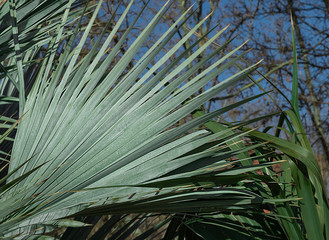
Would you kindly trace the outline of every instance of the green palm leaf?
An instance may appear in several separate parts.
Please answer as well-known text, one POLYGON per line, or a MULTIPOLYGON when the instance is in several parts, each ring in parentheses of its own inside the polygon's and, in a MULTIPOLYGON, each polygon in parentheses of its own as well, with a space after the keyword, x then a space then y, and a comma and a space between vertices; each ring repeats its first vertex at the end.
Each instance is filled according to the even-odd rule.
MULTIPOLYGON (((192 8, 186 11, 158 40, 151 48, 145 50, 144 45, 164 15, 172 7, 169 2, 156 14, 123 55, 117 55, 145 8, 140 11, 117 42, 113 41, 134 2, 130 2, 107 36, 110 20, 85 57, 80 56, 102 5, 102 1, 91 7, 87 5, 83 9, 73 1, 21 1, 16 5, 11 0, 1 6, 1 25, 4 30, 0 36, 0 50, 7 43, 8 49, 2 52, 0 103, 12 106, 19 103, 20 119, 12 150, 8 176, 3 179, 6 183, 0 190, 0 237, 33 238, 60 226, 73 227, 85 226, 80 222, 64 218, 104 214, 146 213, 153 212, 176 213, 215 213, 216 217, 190 218, 191 222, 181 219, 180 223, 202 238, 209 238, 218 227, 233 237, 267 237, 274 240, 277 235, 303 239, 303 234, 292 210, 299 199, 291 188, 285 189, 284 184, 290 183, 292 177, 283 174, 279 183, 271 168, 272 164, 291 162, 294 157, 309 168, 318 195, 322 189, 318 168, 313 162, 304 159, 311 154, 309 150, 290 142, 259 132, 217 123, 210 120, 215 117, 253 100, 267 93, 254 96, 205 115, 198 111, 193 114, 199 117, 180 125, 175 124, 209 100, 250 75, 256 68, 258 63, 239 71, 231 76, 226 71, 241 59, 247 52, 240 52, 243 45, 218 58, 219 53, 229 44, 230 40, 195 64, 195 61, 226 29, 214 33, 215 28, 182 52, 184 45, 208 19, 203 20, 165 53, 163 49, 171 42, 179 30, 193 14, 192 8), (196 92, 220 74, 222 81, 197 96, 196 92), (83 17, 87 10, 92 10, 92 15, 87 25, 81 28, 83 17), (46 43, 47 51, 40 60, 36 56, 46 43), (281 149, 289 159, 284 159, 274 149, 281 149), (204 122, 210 131, 198 128, 204 122), (203 224, 211 226, 208 232, 203 231, 203 224), (269 162, 267 158, 277 158, 279 162, 269 162), (230 218, 229 213, 236 213, 237 219, 230 218), (10 16, 11 26, 5 20, 5 16, 10 16), (257 166, 251 162, 256 159, 261 162, 257 166), (267 215, 263 211, 266 207, 272 213, 267 215), (34 71, 30 77, 26 78, 28 71, 34 71), (27 80, 34 87, 28 89, 27 80), (245 144, 247 136, 250 140, 249 145, 245 144), (210 67, 203 66, 211 61, 210 67), (68 24, 74 27, 68 30, 68 24), (136 62, 131 68, 131 62, 136 62)), ((8 125, 1 139, 8 139, 9 133, 17 127, 8 125)), ((0 120, 16 123, 9 117, 0 120)), ((261 117, 247 122, 253 122, 265 117, 261 117)))
MULTIPOLYGON (((184 52, 167 66, 166 62, 203 23, 206 19, 201 22, 154 65, 144 73, 151 62, 171 39, 188 15, 187 11, 129 71, 125 72, 126 68, 157 24, 170 5, 163 7, 121 58, 117 64, 109 69, 109 65, 113 60, 125 37, 127 37, 133 25, 126 30, 123 37, 107 55, 106 50, 114 35, 129 10, 130 4, 102 46, 97 42, 86 57, 77 64, 77 60, 102 3, 100 0, 77 46, 71 51, 75 36, 69 41, 54 71, 49 71, 54 58, 53 48, 58 46, 64 28, 59 25, 46 56, 40 63, 33 88, 28 95, 24 110, 25 115, 20 125, 15 139, 9 172, 13 172, 8 182, 30 173, 3 194, 2 201, 7 210, 2 216, 1 232, 14 234, 28 231, 33 232, 32 224, 39 224, 77 213, 83 210, 89 214, 97 212, 99 208, 110 213, 157 211, 174 212, 183 207, 185 211, 193 211, 199 207, 193 203, 193 199, 205 198, 205 209, 212 208, 225 209, 229 207, 228 202, 219 199, 228 194, 237 205, 246 206, 256 199, 262 203, 263 199, 258 196, 239 190, 192 192, 186 187, 186 193, 177 192, 181 187, 166 187, 159 192, 157 187, 148 187, 143 184, 200 159, 209 158, 219 153, 222 142, 210 150, 206 149, 199 153, 184 158, 183 155, 215 139, 219 139, 225 135, 226 141, 237 136, 226 131, 214 134, 204 130, 188 133, 203 122, 240 104, 244 101, 178 127, 171 128, 177 121, 183 118, 196 108, 231 85, 247 76, 256 66, 252 66, 224 80, 220 84, 193 98, 195 92, 224 71, 244 55, 228 60, 239 48, 234 50, 197 75, 194 75, 204 63, 214 57, 219 50, 209 55, 204 61, 188 69, 189 64, 216 39, 223 31, 216 34, 199 49, 189 56, 184 52), (218 199, 218 206, 207 205, 207 199, 218 199), (185 105, 181 103, 191 98, 185 105)), ((214 158, 212 163, 223 161, 223 158, 214 158)), ((64 14, 62 22, 67 20, 64 14)))

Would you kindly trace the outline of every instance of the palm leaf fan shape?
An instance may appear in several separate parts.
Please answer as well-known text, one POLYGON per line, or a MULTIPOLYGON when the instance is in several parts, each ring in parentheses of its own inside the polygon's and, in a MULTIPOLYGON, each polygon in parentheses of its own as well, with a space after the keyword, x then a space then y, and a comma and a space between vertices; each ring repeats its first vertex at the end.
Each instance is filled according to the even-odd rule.
MULTIPOLYGON (((194 51, 200 40, 186 50, 179 53, 174 60, 169 61, 206 20, 206 18, 198 24, 166 53, 162 55, 162 50, 193 13, 192 9, 187 10, 139 59, 136 55, 171 5, 167 3, 154 17, 114 66, 112 62, 144 9, 136 17, 118 42, 108 49, 132 5, 131 1, 109 34, 105 35, 110 21, 87 55, 83 59, 79 57, 102 4, 98 3, 87 26, 81 30, 78 22, 75 28, 66 39, 63 51, 56 64, 56 50, 62 46, 65 28, 70 19, 70 7, 74 1, 69 1, 65 11, 56 25, 55 33, 50 40, 45 57, 39 62, 31 90, 28 94, 26 102, 20 97, 21 119, 13 146, 7 183, 1 192, 0 217, 0 232, 6 236, 36 234, 35 226, 72 215, 105 213, 201 211, 230 208, 233 203, 236 209, 243 209, 246 205, 267 202, 259 195, 240 189, 214 189, 193 192, 190 186, 166 186, 160 189, 150 183, 164 176, 174 179, 188 175, 192 176, 208 173, 225 164, 223 159, 251 149, 247 148, 222 151, 225 144, 247 133, 237 134, 229 128, 214 134, 206 130, 191 131, 201 124, 218 115, 262 95, 249 98, 178 126, 174 124, 205 102, 247 76, 256 68, 257 64, 251 66, 223 79, 218 85, 209 88, 200 95, 194 96, 197 91, 238 61, 245 53, 235 56, 243 45, 214 61, 218 54, 229 42, 209 54, 201 61, 194 65, 194 61, 225 29, 216 33, 200 47, 194 51), (206 161, 201 170, 183 170, 185 166, 199 161, 206 161), (202 66, 211 60, 213 64, 198 73, 202 66), (202 208, 194 201, 198 199, 206 203, 202 208), (137 61, 132 68, 127 68, 135 57, 137 61), (217 199, 216 204, 208 200, 217 199), (150 64, 157 57, 156 64, 150 64), (215 142, 207 147, 208 142, 215 142), (105 41, 101 44, 104 35, 105 41)), ((17 72, 23 71, 24 59, 16 56, 17 72)), ((24 74, 18 74, 18 81, 24 81, 24 74)), ((253 171, 254 167, 240 171, 253 171)), ((23 56, 30 52, 21 50, 23 56)))

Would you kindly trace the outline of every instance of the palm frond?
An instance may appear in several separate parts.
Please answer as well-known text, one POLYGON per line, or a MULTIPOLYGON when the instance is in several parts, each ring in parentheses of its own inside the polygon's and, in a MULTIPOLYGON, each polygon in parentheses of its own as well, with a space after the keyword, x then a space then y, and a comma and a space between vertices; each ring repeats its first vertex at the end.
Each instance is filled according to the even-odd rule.
MULTIPOLYGON (((194 12, 190 8, 161 36, 153 46, 146 50, 143 46, 171 6, 170 1, 161 8, 124 53, 119 52, 146 6, 136 16, 118 41, 113 41, 133 4, 132 0, 114 25, 110 20, 85 57, 81 56, 103 2, 82 8, 73 1, 21 1, 16 6, 12 0, 1 5, 0 26, 4 30, 0 36, 0 50, 7 44, 7 50, 2 52, 0 98, 1 103, 12 106, 20 105, 20 120, 12 149, 8 175, 1 181, 6 182, 0 189, 0 230, 2 238, 36 238, 61 226, 70 227, 85 226, 78 219, 85 216, 104 214, 120 215, 134 213, 144 214, 154 212, 176 214, 171 220, 166 236, 191 235, 210 240, 216 230, 233 239, 244 237, 248 239, 275 239, 279 236, 293 239, 316 238, 328 233, 325 222, 328 217, 321 176, 306 138, 297 136, 303 132, 296 109, 286 112, 297 132, 291 134, 296 137, 292 142, 242 126, 269 116, 264 116, 236 124, 214 122, 213 118, 266 94, 260 94, 206 114, 197 109, 209 100, 250 75, 257 67, 259 62, 229 76, 227 70, 238 62, 248 52, 241 52, 243 44, 219 58, 219 53, 229 44, 231 39, 213 52, 207 52, 208 48, 223 32, 212 29, 184 51, 183 46, 208 19, 203 20, 167 51, 163 51, 194 12), (208 88, 201 94, 195 94, 217 76, 223 77, 219 84, 208 88), (279 176, 272 169, 274 163, 292 167, 279 176), (319 208, 317 221, 311 224, 304 219, 319 208), (84 14, 91 9, 91 17, 86 26, 81 27, 84 14), (175 123, 193 114, 195 118, 180 125, 175 123), (297 195, 290 183, 303 180, 297 187, 297 195), (300 200, 308 203, 312 210, 308 210, 299 204, 300 200), (195 61, 204 51, 208 54, 200 61, 195 61), (306 226, 306 233, 300 225, 301 216, 306 226), (46 50, 41 58, 37 58, 41 48, 46 50), (5 16, 10 16, 11 26, 5 20, 5 16), (208 129, 199 129, 203 123, 208 129), (208 68, 203 67, 207 63, 211 63, 208 68), (68 29, 69 22, 73 28, 68 29)), ((122 228, 121 239, 138 227, 138 223, 134 221, 122 228)), ((2 139, 8 139, 8 134, 16 128, 16 124, 7 126, 8 130, 3 134, 2 139)), ((297 94, 294 82, 294 99, 297 94)), ((115 11, 111 20, 116 18, 115 11)), ((296 107, 296 98, 292 105, 296 107)), ((13 123, 12 118, 5 118, 13 123)))

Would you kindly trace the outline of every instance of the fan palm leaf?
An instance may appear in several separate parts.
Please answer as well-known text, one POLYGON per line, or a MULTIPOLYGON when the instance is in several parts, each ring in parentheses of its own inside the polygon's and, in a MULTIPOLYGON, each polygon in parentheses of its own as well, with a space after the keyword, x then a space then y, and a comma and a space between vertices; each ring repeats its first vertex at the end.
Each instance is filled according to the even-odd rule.
MULTIPOLYGON (((17 6, 13 0, 1 6, 11 19, 11 27, 3 20, 2 26, 6 29, 0 37, 0 44, 8 44, 10 50, 2 55, 2 103, 13 105, 18 102, 20 119, 12 150, 8 175, 2 181, 7 181, 0 191, 0 227, 1 237, 16 238, 34 237, 58 226, 85 226, 80 222, 63 218, 89 215, 162 212, 168 213, 187 212, 222 212, 211 219, 203 217, 204 223, 229 229, 235 224, 228 214, 236 211, 240 222, 261 229, 264 224, 273 225, 266 230, 250 231, 244 226, 237 227, 248 237, 259 235, 274 238, 276 234, 303 238, 302 231, 296 222, 289 203, 298 201, 296 195, 288 195, 282 188, 282 183, 273 183, 274 176, 267 169, 275 163, 266 161, 268 157, 278 157, 266 141, 266 136, 253 130, 241 131, 241 126, 225 126, 218 123, 216 129, 198 129, 200 125, 243 104, 251 101, 267 93, 257 95, 178 125, 176 123, 187 116, 204 103, 250 75, 257 68, 258 63, 230 75, 226 71, 243 57, 246 52, 241 53, 242 45, 219 58, 220 52, 229 44, 230 40, 198 62, 194 61, 226 30, 215 32, 214 28, 185 50, 181 51, 182 47, 205 22, 206 18, 196 25, 192 30, 163 54, 163 50, 193 13, 190 7, 148 50, 142 47, 171 6, 169 2, 162 7, 123 54, 119 52, 145 8, 140 11, 117 42, 113 41, 133 4, 132 0, 114 25, 110 20, 85 57, 80 56, 102 5, 102 0, 92 7, 92 15, 85 27, 80 26, 89 7, 72 11, 76 6, 73 1, 22 1, 17 6), (201 94, 197 95, 198 90, 219 75, 223 77, 219 84, 208 88, 201 94), (36 56, 45 44, 47 49, 42 58, 36 62, 36 56), (264 212, 264 205, 276 212, 268 216, 264 212), (247 136, 255 139, 249 147, 244 142, 247 136), (253 165, 252 159, 265 159, 260 165, 253 165), (52 34, 43 33, 44 28, 50 28, 52 34), (26 80, 33 85, 27 92, 26 80), (255 174, 260 168, 266 175, 255 174), (257 152, 256 157, 249 155, 251 151, 257 152), (23 16, 18 15, 20 11, 28 12, 23 16), (26 77, 26 72, 33 72, 32 76, 26 77), (29 41, 35 35, 36 42, 29 41), (209 68, 203 66, 211 61, 209 68), (290 219, 287 224, 282 218, 290 219), (230 160, 237 155, 237 161, 230 160), (203 45, 196 48, 202 41, 203 45)), ((204 233, 193 223, 181 219, 181 223, 193 230, 196 235, 205 237, 212 232, 204 233)), ((317 167, 299 157, 297 159, 307 165, 318 181, 317 167)), ((3 136, 4 140, 16 126, 8 126, 9 130, 3 136)), ((294 148, 288 144, 284 150, 294 148)), ((282 140, 274 140, 274 144, 282 140)), ((256 121, 262 118, 249 120, 256 121)))
MULTIPOLYGON (((254 97, 174 128, 174 124, 198 107, 236 82, 244 78, 254 70, 256 65, 247 68, 225 79, 218 85, 210 88, 201 95, 193 97, 198 90, 241 58, 243 54, 230 60, 229 57, 236 53, 241 47, 234 50, 197 75, 195 74, 205 62, 215 57, 221 48, 211 54, 201 62, 188 69, 189 64, 215 40, 221 35, 221 30, 191 55, 187 55, 193 46, 168 64, 168 61, 206 20, 202 21, 187 35, 149 69, 150 62, 160 54, 163 48, 172 38, 188 17, 191 9, 184 13, 138 61, 132 69, 126 71, 128 65, 171 5, 165 5, 156 15, 116 64, 109 69, 110 65, 132 28, 133 24, 125 31, 122 39, 107 53, 108 47, 133 3, 130 3, 102 45, 99 39, 85 58, 80 59, 79 55, 103 1, 100 1, 95 8, 93 15, 77 43, 78 27, 66 45, 57 65, 54 62, 56 51, 62 39, 64 27, 70 12, 66 10, 54 36, 50 41, 48 51, 40 63, 33 86, 27 97, 26 103, 19 99, 25 115, 19 125, 13 148, 9 171, 8 187, 2 194, 1 232, 8 234, 34 234, 32 225, 36 225, 85 211, 89 214, 97 213, 98 208, 110 213, 161 211, 172 212, 180 210, 189 211, 212 209, 225 209, 231 207, 225 196, 229 196, 237 209, 249 205, 254 201, 262 203, 267 201, 252 193, 244 190, 226 189, 216 191, 190 192, 191 187, 174 186, 162 188, 144 185, 148 182, 201 159, 213 159, 207 164, 221 163, 224 159, 220 152, 228 140, 240 137, 228 130, 214 134, 204 130, 189 132, 206 120, 255 98, 254 97), (216 139, 217 143, 210 148, 194 154, 184 155, 216 139), (196 199, 204 199, 205 207, 201 208, 192 202, 196 199), (218 199, 216 206, 211 205, 208 199, 218 199), (181 188, 187 192, 179 192, 181 188)), ((17 71, 23 71, 23 60, 16 56, 17 71)), ((237 154, 235 151, 225 151, 225 156, 237 154)), ((142 10, 132 23, 136 22, 142 10)), ((25 77, 21 73, 17 79, 25 77)), ((16 50, 21 46, 16 44, 16 50)))

